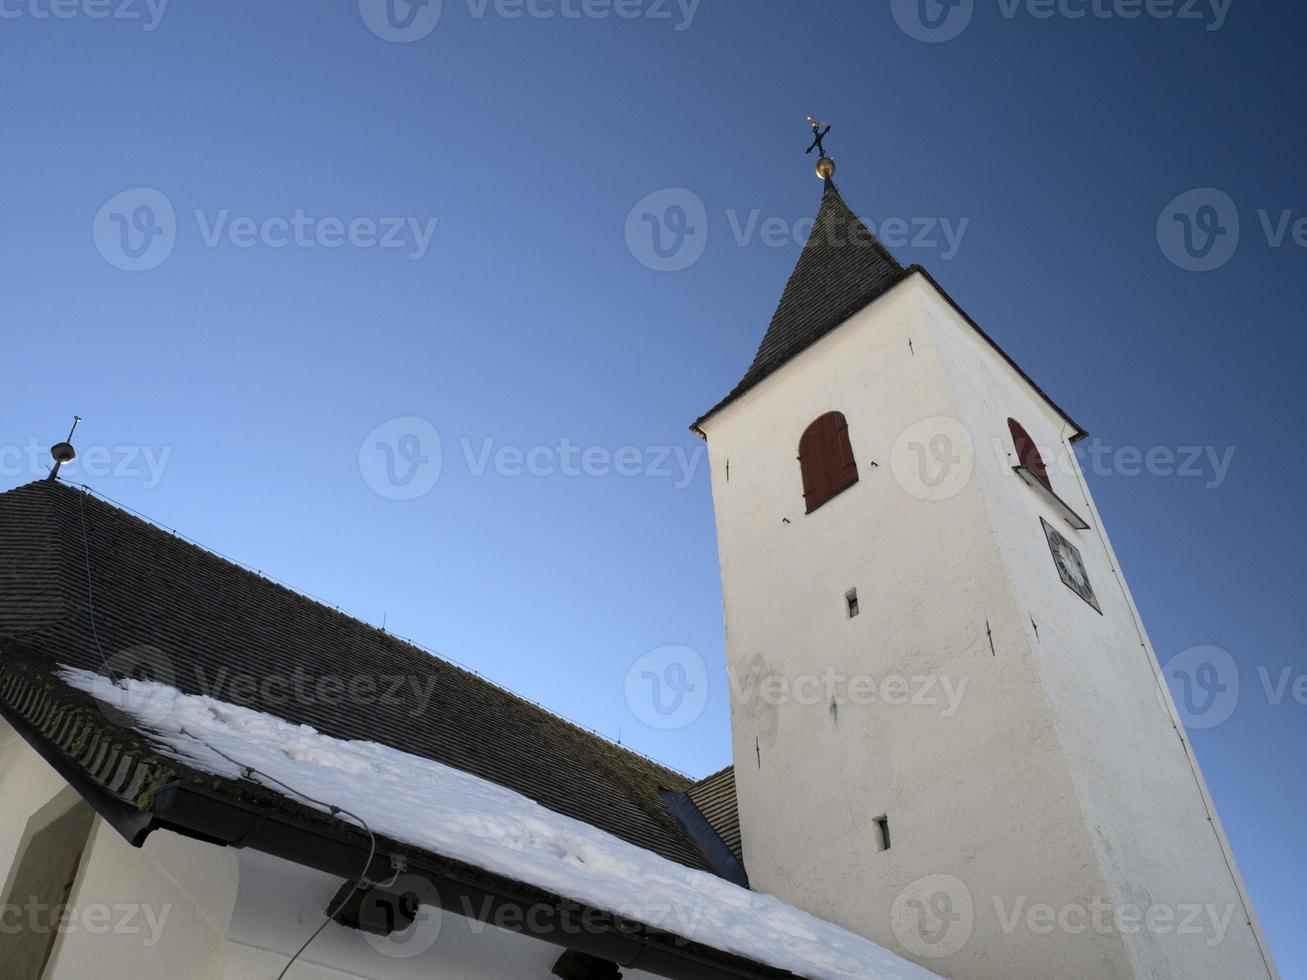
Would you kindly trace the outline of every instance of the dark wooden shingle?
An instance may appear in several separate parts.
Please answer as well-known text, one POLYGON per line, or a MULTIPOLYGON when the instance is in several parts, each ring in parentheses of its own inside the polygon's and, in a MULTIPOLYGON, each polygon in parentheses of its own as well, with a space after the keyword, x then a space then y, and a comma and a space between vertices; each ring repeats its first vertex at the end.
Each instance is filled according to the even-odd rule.
POLYGON ((118 669, 137 663, 146 674, 192 694, 204 694, 309 726, 335 738, 373 741, 468 772, 514 790, 559 813, 578 819, 682 864, 706 870, 703 859, 669 812, 660 792, 687 790, 691 781, 387 633, 306 598, 85 493, 60 483, 41 481, 0 494, 0 636, 12 636, 48 656, 50 672, 59 662, 94 671, 102 667, 89 613, 86 560, 89 551, 98 644, 118 669), (298 696, 296 677, 312 692, 320 680, 376 686, 367 698, 298 696), (424 706, 413 687, 432 694, 424 706), (268 678, 283 678, 288 684, 264 685, 268 678))
POLYGON ((848 207, 832 183, 826 189, 814 226, 754 359, 741 381, 725 398, 701 418, 700 422, 749 390, 795 356, 840 325, 909 274, 848 207))

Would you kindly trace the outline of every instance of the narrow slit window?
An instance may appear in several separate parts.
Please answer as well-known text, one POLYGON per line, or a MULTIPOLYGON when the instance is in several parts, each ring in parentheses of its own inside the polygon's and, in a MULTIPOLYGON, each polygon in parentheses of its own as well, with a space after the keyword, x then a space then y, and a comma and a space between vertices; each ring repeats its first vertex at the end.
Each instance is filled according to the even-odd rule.
POLYGON ((888 819, 886 815, 882 815, 874 819, 877 847, 878 851, 884 851, 889 849, 890 845, 890 835, 888 819))
POLYGON ((845 597, 847 610, 848 618, 853 618, 859 615, 860 610, 858 596, 856 588, 846 593, 845 597))

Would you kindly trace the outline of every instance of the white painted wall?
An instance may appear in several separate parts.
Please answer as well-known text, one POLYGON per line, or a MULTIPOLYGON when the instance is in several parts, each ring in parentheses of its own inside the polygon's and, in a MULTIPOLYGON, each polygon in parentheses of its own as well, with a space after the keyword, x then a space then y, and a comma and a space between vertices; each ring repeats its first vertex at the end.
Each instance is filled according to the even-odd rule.
POLYGON ((1007 417, 1016 416, 1040 442, 1058 442, 1058 417, 920 276, 913 276, 703 424, 710 452, 724 596, 736 768, 746 864, 754 887, 839 923, 949 977, 1254 977, 1266 974, 1253 946, 1229 936, 1219 953, 1159 937, 1058 929, 1005 927, 1004 913, 1039 902, 1071 911, 1146 897, 1222 902, 1233 894, 1216 847, 1196 796, 1176 788, 1191 775, 1177 737, 1170 735, 1128 611, 1095 533, 1064 531, 1082 547, 1107 616, 1101 617, 1061 584, 1041 532, 1039 515, 1061 524, 1009 468, 1007 417), (861 482, 806 516, 796 449, 805 426, 830 409, 846 414, 861 482), (915 440, 925 447, 929 476, 931 436, 951 429, 922 419, 957 419, 969 430, 975 458, 934 489, 917 479, 915 440), (827 672, 878 683, 906 677, 908 696, 940 704, 890 704, 835 685, 847 702, 831 710, 827 672), (941 895, 960 918, 944 922, 908 903, 941 895), (892 847, 877 852, 873 818, 889 816, 892 847), (1182 830, 1170 841, 1149 811, 1179 820, 1182 830), (848 619, 843 595, 856 586, 862 614, 848 619), (788 694, 760 686, 772 674, 792 687, 788 694), (954 711, 941 690, 963 691, 954 711), (1167 775, 1149 786, 1148 770, 1161 767, 1167 775), (1030 616, 1040 623, 1042 640, 1036 645, 1030 616))
POLYGON ((1261 959, 1265 944, 1218 819, 1152 648, 1070 444, 1066 425, 1013 369, 1004 363, 952 308, 940 305, 934 322, 956 402, 977 441, 994 449, 980 454, 977 469, 1014 597, 1024 616, 1040 624, 1038 639, 1031 628, 1027 640, 1044 685, 1113 904, 1146 908, 1157 903, 1175 908, 1209 904, 1233 915, 1223 941, 1213 944, 1216 932, 1183 936, 1178 930, 1144 929, 1126 936, 1137 977, 1274 977, 1274 965, 1261 959), (1024 423, 1049 463, 1055 492, 1093 526, 1087 531, 1073 531, 1010 468, 1016 462, 1005 424, 1009 415, 1024 423), (1101 616, 1061 583, 1054 569, 1039 521, 1041 515, 1078 547, 1103 611, 1101 616))
POLYGON ((69 804, 77 799, 76 795, 49 765, 35 753, 4 719, 0 717, 0 889, 4 885, 15 862, 30 817, 63 791, 69 804))
MULTIPOLYGON (((85 980, 89 977, 132 977, 136 980, 268 980, 277 976, 295 951, 320 924, 342 881, 257 852, 221 848, 162 831, 150 835, 143 849, 134 849, 98 817, 71 896, 75 928, 60 935, 44 980, 85 980), (85 914, 102 907, 114 913, 104 922, 85 914)), ((538 940, 424 907, 419 927, 388 942, 331 923, 288 972, 288 980, 432 980, 503 980, 507 978, 546 980, 561 950, 538 940)), ((63 793, 70 805, 77 797, 47 763, 0 719, 0 883, 9 874, 23 830, 32 814, 63 793)), ((0 933, 0 980, 9 980, 4 967, 4 935, 0 933)), ((630 980, 653 980, 649 973, 625 971, 630 980)))
POLYGON ((228 855, 169 834, 152 840, 145 850, 134 849, 114 830, 98 817, 70 901, 76 911, 72 931, 61 934, 45 976, 50 980, 83 980, 90 977, 131 977, 137 980, 174 980, 179 974, 198 980, 219 980, 223 975, 223 937, 176 877, 190 877, 216 896, 230 897, 235 880, 228 855))

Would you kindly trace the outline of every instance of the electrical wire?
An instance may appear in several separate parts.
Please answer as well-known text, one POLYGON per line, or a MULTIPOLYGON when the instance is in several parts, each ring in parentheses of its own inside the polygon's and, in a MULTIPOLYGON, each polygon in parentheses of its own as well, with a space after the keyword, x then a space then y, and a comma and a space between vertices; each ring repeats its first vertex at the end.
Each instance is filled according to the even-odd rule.
POLYGON ((92 569, 84 506, 85 494, 78 494, 80 525, 83 546, 88 608, 92 637, 102 664, 115 684, 119 684, 120 680, 114 673, 103 650, 98 633, 96 612, 95 611, 92 569))
MULTIPOLYGON (((369 852, 361 873, 350 889, 333 909, 329 907, 325 919, 296 951, 278 975, 277 980, 283 980, 290 968, 340 911, 364 885, 374 885, 366 876, 376 855, 377 847, 376 836, 363 818, 345 808, 319 800, 291 786, 278 778, 239 761, 183 727, 181 733, 191 737, 241 770, 244 777, 252 780, 256 774, 314 805, 327 810, 334 817, 342 815, 353 818, 369 837, 369 852)), ((94 603, 93 575, 84 506, 85 495, 78 493, 79 511, 86 580, 88 610, 93 641, 102 663, 116 686, 122 686, 122 682, 114 673, 103 650, 98 633, 97 618, 94 603)), ((389 886, 397 880, 401 869, 401 862, 392 858, 395 873, 389 882, 381 883, 380 887, 389 886)))
POLYGON ((395 861, 395 873, 387 883, 373 883, 365 876, 376 855, 377 848, 376 837, 365 820, 356 814, 342 807, 319 800, 293 787, 272 775, 235 759, 222 750, 182 727, 179 732, 192 738, 240 769, 243 777, 252 780, 257 775, 283 788, 289 792, 317 806, 328 810, 332 816, 346 815, 356 821, 369 837, 369 853, 361 872, 350 889, 333 908, 329 908, 324 920, 296 951, 278 975, 277 980, 283 980, 290 968, 359 890, 366 885, 385 887, 392 884, 397 880, 400 870, 395 861))

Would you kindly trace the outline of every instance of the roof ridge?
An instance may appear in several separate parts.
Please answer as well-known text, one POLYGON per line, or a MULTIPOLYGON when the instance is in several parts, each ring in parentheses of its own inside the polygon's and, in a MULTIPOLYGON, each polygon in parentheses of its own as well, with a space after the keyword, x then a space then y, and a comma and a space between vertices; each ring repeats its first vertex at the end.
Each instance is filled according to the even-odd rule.
POLYGON ((734 764, 732 763, 705 777, 695 782, 693 788, 699 787, 723 776, 729 772, 733 772, 734 768, 734 764))
MULTIPOLYGON (((441 653, 424 646, 411 638, 400 636, 343 611, 340 606, 289 584, 235 558, 217 551, 86 484, 62 480, 40 480, 6 491, 1 496, 44 484, 50 485, 52 492, 83 493, 157 532, 167 534, 188 546, 237 569, 241 574, 254 576, 302 602, 306 602, 400 644, 412 649, 497 690, 522 704, 542 712, 587 738, 617 750, 632 761, 648 766, 662 774, 693 784, 693 778, 615 740, 593 729, 581 724, 441 653)), ((51 509, 51 521, 57 519, 51 509)))

